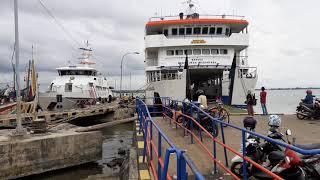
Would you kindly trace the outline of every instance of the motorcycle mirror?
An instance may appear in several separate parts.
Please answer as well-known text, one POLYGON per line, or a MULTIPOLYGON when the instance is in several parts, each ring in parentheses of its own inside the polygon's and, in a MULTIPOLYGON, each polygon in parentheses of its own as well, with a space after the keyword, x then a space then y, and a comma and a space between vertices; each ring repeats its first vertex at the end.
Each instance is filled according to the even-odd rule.
POLYGON ((292 134, 291 130, 289 129, 287 129, 286 134, 287 136, 291 136, 292 134))

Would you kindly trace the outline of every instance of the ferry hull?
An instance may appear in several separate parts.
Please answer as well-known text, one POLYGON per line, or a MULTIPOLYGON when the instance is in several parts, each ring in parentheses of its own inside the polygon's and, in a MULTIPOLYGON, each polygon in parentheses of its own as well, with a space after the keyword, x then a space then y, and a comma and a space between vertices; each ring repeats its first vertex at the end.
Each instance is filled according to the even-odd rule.
MULTIPOLYGON (((51 93, 40 93, 39 96, 39 103, 41 107, 43 110, 60 111, 68 109, 73 109, 78 107, 78 103, 82 101, 85 101, 90 102, 94 100, 91 98, 82 98, 70 97, 66 97, 62 96, 62 97, 60 100, 60 102, 58 102, 57 93, 49 92, 51 93)), ((103 102, 107 102, 107 98, 103 98, 102 100, 103 102)))

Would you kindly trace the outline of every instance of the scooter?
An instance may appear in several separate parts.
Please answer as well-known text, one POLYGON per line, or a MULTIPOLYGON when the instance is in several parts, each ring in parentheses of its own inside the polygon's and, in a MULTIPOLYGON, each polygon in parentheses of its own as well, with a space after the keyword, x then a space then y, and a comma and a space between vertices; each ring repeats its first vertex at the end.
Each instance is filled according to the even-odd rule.
POLYGON ((302 120, 305 119, 312 119, 310 118, 316 119, 320 119, 320 99, 317 98, 314 104, 309 105, 302 102, 299 103, 299 106, 297 106, 296 113, 297 118, 302 120))
MULTIPOLYGON (((274 167, 271 171, 286 179, 320 179, 320 154, 314 155, 303 155, 299 154, 292 150, 287 148, 285 152, 284 156, 280 163, 274 167)), ((297 144, 295 145, 295 138, 293 138, 292 144, 288 139, 288 143, 296 146, 297 147, 308 150, 313 149, 320 149, 320 143, 316 144, 299 145, 297 144)), ((290 129, 288 129, 286 133, 287 136, 291 136, 292 134, 290 129)))
MULTIPOLYGON (((266 167, 269 166, 275 166, 281 159, 278 154, 281 153, 283 154, 284 149, 277 145, 273 143, 267 141, 263 142, 260 142, 260 139, 247 133, 246 144, 246 156, 253 160, 254 161, 266 167)), ((231 167, 231 171, 239 177, 242 178, 243 176, 243 160, 244 159, 239 156, 235 156, 231 161, 232 163, 231 167)), ((285 142, 283 134, 278 131, 280 131, 278 127, 270 126, 269 130, 268 131, 268 137, 269 137, 276 140, 280 140, 285 142)), ((253 166, 251 164, 247 163, 247 168, 248 176, 253 176, 251 175, 256 174, 260 173, 260 170, 259 170, 253 166)), ((246 130, 254 131, 254 128, 245 126, 246 130)), ((242 153, 242 149, 240 149, 241 154, 242 153)))
MULTIPOLYGON (((261 146, 259 144, 259 138, 255 137, 256 136, 249 135, 247 134, 246 142, 245 147, 246 145, 246 156, 253 160, 253 161, 258 162, 260 161, 263 155, 263 150, 261 146)), ((231 171, 240 178, 244 177, 243 176, 243 158, 237 155, 236 156, 232 158, 231 163, 232 161, 231 167, 231 171)), ((247 164, 247 171, 249 176, 252 174, 250 174, 252 166, 248 163, 247 164)), ((241 153, 242 153, 242 148, 238 151, 241 153)))

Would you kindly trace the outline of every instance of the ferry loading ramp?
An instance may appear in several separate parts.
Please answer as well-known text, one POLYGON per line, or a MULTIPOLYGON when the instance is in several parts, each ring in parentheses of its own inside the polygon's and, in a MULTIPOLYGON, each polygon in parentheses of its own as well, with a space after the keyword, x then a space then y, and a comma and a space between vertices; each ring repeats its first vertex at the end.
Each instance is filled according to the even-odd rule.
MULTIPOLYGON (((238 152, 240 148, 245 151, 241 144, 246 133, 250 133, 241 128, 243 116, 232 117, 230 125, 229 123, 227 128, 221 127, 218 138, 211 137, 205 130, 199 131, 194 130, 192 131, 185 128, 180 124, 175 122, 174 115, 172 118, 165 113, 165 109, 170 110, 174 113, 177 112, 167 106, 173 102, 169 99, 166 101, 164 97, 161 106, 163 111, 157 112, 155 111, 151 112, 142 106, 148 107, 142 100, 137 100, 137 105, 140 123, 140 131, 144 133, 145 142, 145 155, 144 160, 147 160, 153 175, 158 177, 154 179, 171 179, 175 177, 182 180, 188 176, 192 178, 199 179, 204 178, 209 179, 213 179, 221 177, 229 179, 240 179, 231 173, 230 168, 230 161, 236 154, 240 156, 244 155, 238 152), (163 117, 151 117, 151 114, 162 114, 163 117), (218 173, 212 176, 213 171, 218 169, 218 173), (167 172, 167 177, 164 178, 163 174, 167 172), (170 155, 168 157, 168 151, 170 155)), ((260 134, 252 133, 261 138, 291 149, 302 154, 320 154, 320 149, 312 150, 305 150, 283 143, 275 141, 260 134)), ((301 127, 293 126, 294 135, 300 143, 309 143, 317 141, 319 134, 314 130, 309 131, 309 141, 305 141, 301 133, 301 127)), ((262 132, 267 131, 266 118, 259 115, 257 131, 262 132)), ((245 156, 246 163, 251 163, 276 179, 282 179, 251 160, 245 156)), ((284 120, 284 128, 289 127, 292 122, 292 116, 288 116, 290 121, 284 120)), ((315 125, 319 127, 320 123, 310 124, 304 123, 305 129, 315 125)), ((194 118, 194 125, 196 126, 196 121, 194 118)), ((215 121, 220 122, 216 118, 215 121)))

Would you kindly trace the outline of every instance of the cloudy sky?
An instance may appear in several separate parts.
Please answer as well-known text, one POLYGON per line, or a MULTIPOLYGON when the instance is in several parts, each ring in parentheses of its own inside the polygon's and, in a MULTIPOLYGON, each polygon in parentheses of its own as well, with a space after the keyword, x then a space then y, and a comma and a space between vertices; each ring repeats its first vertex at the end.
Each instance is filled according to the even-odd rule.
MULTIPOLYGON (((95 51, 95 60, 100 71, 117 81, 117 88, 119 84, 120 62, 122 55, 127 52, 137 51, 143 53, 144 49, 144 27, 149 17, 157 15, 176 15, 185 8, 181 0, 58 0, 41 0, 59 22, 59 25, 49 16, 38 0, 19 0, 20 52, 21 71, 25 70, 27 61, 31 56, 31 45, 35 45, 35 55, 40 78, 40 83, 43 87, 50 82, 56 73, 55 68, 62 65, 67 65, 69 61, 76 63, 79 52, 77 48, 83 44, 85 40, 89 41, 95 51)), ((320 4, 317 0, 300 1, 296 0, 197 0, 198 12, 206 14, 235 14, 244 15, 249 22, 250 44, 249 53, 249 63, 253 66, 258 66, 259 72, 259 81, 257 86, 275 87, 320 86, 320 81, 318 80, 319 66, 320 34, 316 31, 320 28, 319 13, 318 8, 320 4)), ((10 62, 14 43, 14 31, 13 0, 1 0, 0 9, 0 83, 11 81, 12 71, 10 62)), ((126 56, 125 63, 125 74, 124 87, 129 89, 129 73, 132 73, 132 88, 138 88, 144 85, 144 54, 126 56)))

